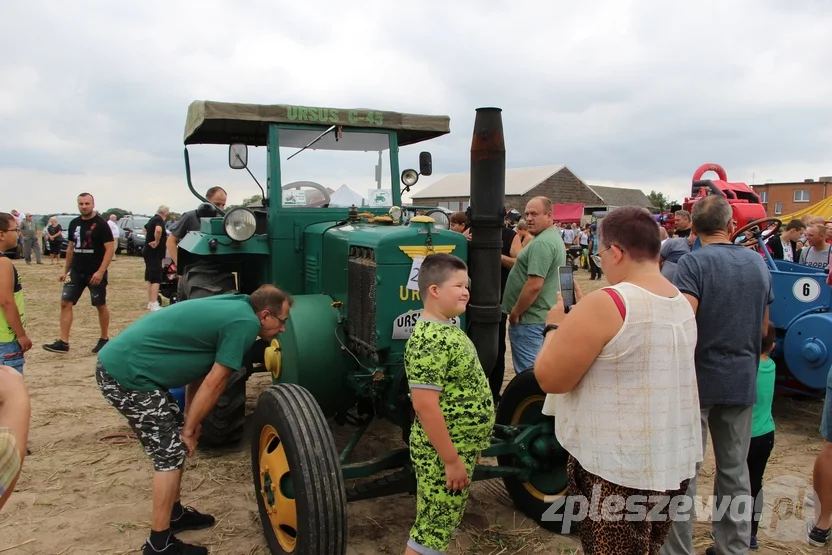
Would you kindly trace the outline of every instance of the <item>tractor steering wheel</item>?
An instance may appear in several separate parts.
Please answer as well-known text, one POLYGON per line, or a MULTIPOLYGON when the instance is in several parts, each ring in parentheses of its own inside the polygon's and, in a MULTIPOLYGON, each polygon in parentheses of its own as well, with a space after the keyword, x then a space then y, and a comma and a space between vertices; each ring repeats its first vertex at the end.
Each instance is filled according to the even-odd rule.
POLYGON ((306 181, 296 181, 283 186, 282 189, 283 191, 291 189, 295 189, 299 190, 303 187, 308 187, 316 189, 324 195, 324 202, 311 204, 308 206, 316 206, 327 207, 331 202, 331 197, 326 188, 316 182, 306 181))
POLYGON ((768 233, 768 237, 775 235, 779 230, 782 224, 781 220, 777 218, 766 218, 750 222, 734 232, 730 239, 732 243, 741 245, 750 248, 760 244, 760 240, 765 232, 768 231, 771 225, 763 227, 762 224, 766 222, 773 222, 774 228, 768 233), (750 231, 750 233, 745 232, 750 231))

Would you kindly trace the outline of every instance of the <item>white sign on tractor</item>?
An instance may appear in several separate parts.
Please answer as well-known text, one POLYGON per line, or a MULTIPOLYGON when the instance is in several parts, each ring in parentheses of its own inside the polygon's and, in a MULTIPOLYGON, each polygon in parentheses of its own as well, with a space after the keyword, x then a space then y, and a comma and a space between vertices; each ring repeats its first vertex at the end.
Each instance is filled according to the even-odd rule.
POLYGON ((815 301, 819 297, 821 290, 820 284, 814 279, 805 277, 796 280, 793 286, 793 295, 795 299, 801 302, 807 303, 815 301))
MULTIPOLYGON (((421 317, 422 309, 407 312, 400 315, 394 320, 392 339, 401 339, 406 340, 411 336, 416 324, 421 317)), ((461 320, 458 316, 451 319, 451 323, 459 327, 461 326, 461 320)))

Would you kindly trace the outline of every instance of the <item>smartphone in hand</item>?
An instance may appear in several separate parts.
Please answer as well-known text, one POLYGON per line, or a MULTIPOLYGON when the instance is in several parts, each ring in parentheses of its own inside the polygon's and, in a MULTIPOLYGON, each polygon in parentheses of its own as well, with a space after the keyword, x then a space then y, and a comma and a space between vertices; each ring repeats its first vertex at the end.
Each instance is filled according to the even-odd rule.
POLYGON ((558 267, 558 274, 560 289, 564 304, 564 312, 568 313, 576 301, 573 277, 573 267, 570 265, 558 267))

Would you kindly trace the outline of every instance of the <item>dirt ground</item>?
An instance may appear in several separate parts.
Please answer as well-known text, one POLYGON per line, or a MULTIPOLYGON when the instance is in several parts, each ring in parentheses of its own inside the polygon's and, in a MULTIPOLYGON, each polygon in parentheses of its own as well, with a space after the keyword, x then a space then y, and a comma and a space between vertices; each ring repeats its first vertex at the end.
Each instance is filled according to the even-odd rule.
MULTIPOLYGON (((27 458, 15 493, 0 514, 0 552, 4 555, 31 554, 123 554, 140 552, 149 526, 152 470, 138 443, 104 439, 108 436, 130 433, 124 419, 104 401, 96 386, 93 372, 95 357, 89 352, 98 337, 97 317, 86 292, 76 308, 69 355, 46 353, 40 346, 58 337, 60 266, 50 266, 47 258, 42 266, 17 263, 24 285, 29 330, 36 345, 27 356, 25 375, 32 399, 31 456, 27 458)), ((251 482, 248 443, 223 454, 199 452, 188 461, 183 486, 183 501, 217 517, 214 529, 181 534, 183 539, 209 546, 211 554, 267 554, 251 482)), ((500 480, 475 483, 463 526, 449 552, 459 554, 578 553, 579 543, 573 538, 550 534, 514 511, 500 480)), ((766 496, 767 507, 783 496, 800 506, 821 444, 818 431, 822 402, 779 398, 775 401, 776 443, 766 474, 766 488, 778 493, 766 496)), ((402 554, 415 508, 414 498, 403 495, 350 504, 349 511, 350 555, 402 554)), ((144 314, 146 304, 142 260, 121 255, 111 266, 108 298, 112 313, 111 337, 144 314)), ((770 509, 763 514, 759 553, 819 553, 802 540, 799 510, 777 523, 770 509)), ((351 461, 396 446, 396 431, 382 424, 373 427, 360 443, 351 461)), ((258 394, 270 384, 269 376, 259 373, 249 381, 248 408, 250 414, 258 394)), ((714 470, 713 455, 709 448, 701 479, 700 493, 710 492, 714 470)), ((706 522, 696 524, 696 546, 701 554, 710 543, 706 522)), ((577 276, 586 292, 606 283, 589 281, 583 269, 577 276)), ((351 433, 332 424, 339 448, 345 445, 351 433)), ((506 384, 513 374, 509 361, 506 384)))

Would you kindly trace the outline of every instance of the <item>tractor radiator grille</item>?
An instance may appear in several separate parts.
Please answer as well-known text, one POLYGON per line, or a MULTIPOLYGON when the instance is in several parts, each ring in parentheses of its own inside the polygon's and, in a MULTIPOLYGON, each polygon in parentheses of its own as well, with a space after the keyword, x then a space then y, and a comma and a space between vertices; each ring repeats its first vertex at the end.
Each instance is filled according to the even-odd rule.
POLYGON ((368 355, 376 351, 376 319, 377 295, 376 264, 373 248, 351 247, 349 256, 348 277, 348 336, 354 348, 359 354, 368 355))

